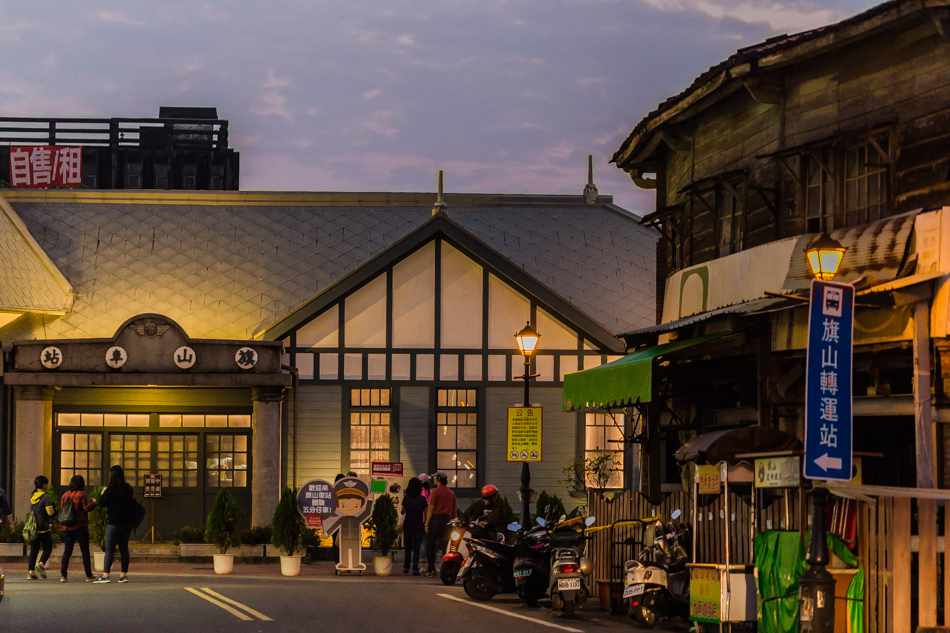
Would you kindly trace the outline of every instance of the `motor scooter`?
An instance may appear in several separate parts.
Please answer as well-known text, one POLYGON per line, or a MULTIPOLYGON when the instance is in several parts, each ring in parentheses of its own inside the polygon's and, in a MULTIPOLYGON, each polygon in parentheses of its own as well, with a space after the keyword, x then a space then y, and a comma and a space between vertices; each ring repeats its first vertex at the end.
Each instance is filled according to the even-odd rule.
POLYGON ((578 532, 570 526, 571 521, 561 523, 550 532, 549 541, 553 549, 552 554, 550 580, 548 591, 553 607, 562 611, 567 617, 573 617, 576 609, 583 607, 589 595, 589 589, 584 579, 593 572, 593 564, 583 555, 586 548, 586 529, 595 523, 595 517, 589 516, 583 522, 583 528, 578 532))
POLYGON ((623 598, 628 604, 628 614, 641 628, 652 628, 662 619, 676 617, 689 618, 689 572, 686 567, 689 557, 683 545, 689 528, 675 522, 681 514, 678 509, 672 513, 670 522, 665 525, 659 520, 645 530, 644 547, 638 559, 625 562, 625 584, 623 598))
POLYGON ((549 583, 551 554, 552 550, 549 540, 549 532, 545 518, 537 517, 538 525, 526 531, 517 523, 513 523, 508 526, 509 530, 517 533, 514 545, 516 557, 513 566, 513 575, 518 595, 526 606, 535 607, 539 601, 546 596, 549 583))
POLYGON ((468 538, 467 541, 471 554, 464 562, 458 575, 458 581, 462 582, 466 593, 475 600, 485 601, 500 593, 514 592, 516 588, 513 573, 513 565, 515 557, 514 546, 488 539, 476 539, 468 538))
POLYGON ((449 522, 449 535, 447 544, 440 568, 440 578, 443 583, 448 586, 454 585, 457 581, 459 572, 466 559, 470 556, 469 539, 487 539, 492 537, 493 530, 489 529, 484 520, 470 522, 457 518, 449 522))

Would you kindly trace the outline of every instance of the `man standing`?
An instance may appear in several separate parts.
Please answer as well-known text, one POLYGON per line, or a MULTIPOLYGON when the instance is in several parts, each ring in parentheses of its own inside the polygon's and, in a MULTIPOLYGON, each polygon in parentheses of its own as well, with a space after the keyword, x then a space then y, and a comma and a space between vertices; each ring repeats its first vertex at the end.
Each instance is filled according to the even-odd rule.
POLYGON ((444 537, 448 522, 456 516, 456 496, 447 486, 448 479, 446 471, 440 470, 431 476, 436 483, 436 487, 430 494, 425 525, 427 537, 427 577, 434 577, 436 573, 435 567, 436 549, 444 549, 444 537))

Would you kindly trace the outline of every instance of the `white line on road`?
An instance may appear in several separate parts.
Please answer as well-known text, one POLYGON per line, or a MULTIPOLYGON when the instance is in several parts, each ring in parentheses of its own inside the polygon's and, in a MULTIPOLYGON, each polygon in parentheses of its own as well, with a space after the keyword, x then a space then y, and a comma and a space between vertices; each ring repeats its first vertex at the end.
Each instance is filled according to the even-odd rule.
POLYGON ((202 590, 208 594, 227 602, 240 608, 261 620, 266 621, 272 621, 272 619, 257 611, 243 604, 222 595, 208 588, 202 588, 202 590))
POLYGON ((211 603, 231 613, 240 619, 246 621, 252 620, 251 617, 212 597, 208 596, 197 590, 189 587, 185 587, 186 590, 211 603))
POLYGON ((566 631, 573 633, 585 633, 582 629, 573 628, 556 624, 546 621, 511 612, 495 607, 470 601, 454 596, 447 594, 441 593, 437 596, 464 603, 473 606, 482 608, 505 615, 529 621, 549 627, 566 631))

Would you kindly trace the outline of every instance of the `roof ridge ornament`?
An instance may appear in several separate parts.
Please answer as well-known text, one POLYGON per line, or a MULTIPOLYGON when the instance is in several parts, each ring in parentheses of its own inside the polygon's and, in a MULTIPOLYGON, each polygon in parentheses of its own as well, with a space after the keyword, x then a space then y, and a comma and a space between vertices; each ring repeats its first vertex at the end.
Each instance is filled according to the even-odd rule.
POLYGON ((598 189, 594 183, 594 157, 593 153, 587 153, 588 171, 588 181, 583 191, 583 195, 587 204, 591 205, 595 204, 599 193, 598 189))
POLYGON ((437 169, 437 199, 432 209, 432 215, 435 216, 441 213, 447 215, 447 206, 443 199, 443 183, 444 173, 442 169, 437 169))

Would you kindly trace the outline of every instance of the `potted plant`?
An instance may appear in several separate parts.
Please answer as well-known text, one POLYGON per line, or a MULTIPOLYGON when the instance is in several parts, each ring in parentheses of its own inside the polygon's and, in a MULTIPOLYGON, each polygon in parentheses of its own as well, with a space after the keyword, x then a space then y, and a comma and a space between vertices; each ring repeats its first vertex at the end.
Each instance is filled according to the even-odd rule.
POLYGON ((271 543, 276 547, 284 551, 281 557, 281 573, 286 576, 296 576, 300 574, 301 558, 297 553, 300 548, 305 524, 297 509, 297 491, 290 487, 284 487, 280 499, 275 509, 272 521, 271 543))
MULTIPOLYGON (((90 544, 95 545, 97 549, 92 550, 94 566, 97 571, 103 571, 104 561, 104 555, 105 535, 108 522, 108 512, 106 508, 100 508, 98 507, 88 514, 90 544)), ((98 503, 104 488, 101 486, 95 486, 88 496, 98 503)))
POLYGON ((388 493, 375 500, 372 513, 372 527, 375 546, 381 554, 374 557, 374 568, 376 575, 389 575, 391 571, 393 560, 391 552, 399 536, 398 515, 392 498, 388 493))
POLYGON ((205 541, 218 547, 219 553, 214 555, 214 569, 217 574, 229 574, 233 569, 233 554, 226 554, 229 548, 239 543, 238 532, 238 521, 242 514, 237 502, 227 488, 221 488, 218 493, 206 524, 205 533, 205 541))

